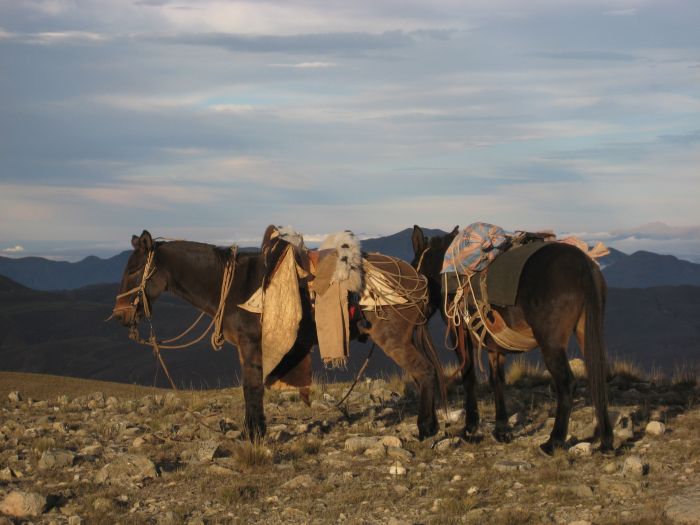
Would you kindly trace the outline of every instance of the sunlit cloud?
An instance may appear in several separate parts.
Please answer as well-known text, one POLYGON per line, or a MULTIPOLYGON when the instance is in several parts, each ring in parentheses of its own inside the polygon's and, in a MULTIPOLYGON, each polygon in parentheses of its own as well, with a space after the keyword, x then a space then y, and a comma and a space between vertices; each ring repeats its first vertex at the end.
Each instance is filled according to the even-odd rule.
POLYGON ((21 245, 17 245, 0 249, 0 252, 8 254, 14 254, 21 253, 25 251, 25 248, 21 245))

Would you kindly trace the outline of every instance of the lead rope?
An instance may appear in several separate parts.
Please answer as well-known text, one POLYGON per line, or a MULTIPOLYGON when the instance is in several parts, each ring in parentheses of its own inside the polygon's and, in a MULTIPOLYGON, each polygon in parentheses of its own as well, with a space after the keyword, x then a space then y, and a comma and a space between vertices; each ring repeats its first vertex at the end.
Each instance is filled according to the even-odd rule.
POLYGON ((231 248, 231 255, 227 261, 224 270, 220 298, 217 310, 210 323, 200 336, 190 342, 177 345, 165 345, 161 343, 169 343, 180 339, 192 330, 199 322, 206 313, 202 312, 192 325, 179 335, 173 338, 158 342, 151 320, 151 312, 145 290, 146 283, 156 270, 153 260, 154 251, 149 252, 141 283, 138 287, 119 295, 121 297, 137 291, 137 297, 134 304, 137 305, 139 300, 143 300, 144 312, 149 323, 149 339, 145 340, 141 338, 135 326, 130 334, 130 338, 141 344, 151 346, 154 354, 164 371, 173 390, 178 390, 171 376, 160 351, 162 349, 182 349, 190 347, 202 340, 212 327, 214 327, 211 337, 212 348, 220 351, 225 341, 222 328, 225 305, 235 274, 237 251, 238 247, 234 244, 231 248))

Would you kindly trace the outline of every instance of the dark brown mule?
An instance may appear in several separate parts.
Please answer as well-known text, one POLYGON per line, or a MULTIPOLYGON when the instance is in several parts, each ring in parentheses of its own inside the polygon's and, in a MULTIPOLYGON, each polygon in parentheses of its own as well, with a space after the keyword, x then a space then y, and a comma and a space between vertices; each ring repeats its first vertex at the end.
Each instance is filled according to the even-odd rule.
MULTIPOLYGON (((603 339, 603 320, 606 292, 605 282, 596 264, 578 248, 560 243, 552 243, 536 252, 528 261, 522 272, 515 306, 502 308, 491 305, 511 327, 529 325, 541 350, 545 364, 553 379, 557 398, 556 418, 549 440, 540 446, 545 453, 552 454, 555 448, 564 448, 573 401, 574 378, 566 354, 569 339, 574 332, 585 359, 591 397, 595 408, 597 420, 596 436, 601 438, 601 450, 610 450, 613 445, 613 436, 607 408, 606 380, 608 371, 603 339)), ((429 279, 434 310, 442 309, 440 272, 445 252, 457 233, 457 229, 442 237, 426 238, 420 227, 414 226, 412 240, 415 257, 413 265, 429 279)), ((511 437, 503 395, 505 350, 489 351, 490 383, 494 391, 496 408, 496 427, 494 435, 499 441, 509 441, 511 437)), ((479 418, 475 389, 474 345, 470 337, 466 337, 467 350, 461 374, 465 392, 465 433, 472 433, 478 428, 479 418)))
MULTIPOLYGON (((165 290, 176 294, 207 314, 214 315, 219 301, 225 264, 230 256, 230 251, 206 244, 186 241, 154 242, 150 234, 146 231, 132 238, 133 251, 127 263, 120 286, 120 295, 136 288, 142 280, 145 266, 151 252, 155 269, 145 283, 144 293, 150 306, 165 290)), ((261 253, 239 253, 236 257, 235 275, 225 305, 223 321, 223 334, 226 340, 237 347, 243 373, 243 387, 245 402, 245 427, 250 438, 265 435, 265 419, 263 405, 264 386, 262 372, 261 328, 260 315, 239 308, 261 285, 267 272, 261 253)), ((436 434, 438 426, 435 411, 435 395, 439 378, 438 364, 423 346, 414 344, 413 335, 419 343, 430 344, 426 329, 422 324, 417 327, 412 320, 388 315, 386 319, 378 319, 369 311, 367 317, 372 324, 367 333, 396 363, 407 371, 420 386, 420 398, 418 416, 419 437, 423 438, 436 434)), ((307 356, 315 342, 315 328, 312 319, 307 295, 302 300, 304 314, 294 347, 270 375, 290 369, 307 356)), ((125 326, 134 327, 144 315, 144 301, 136 301, 135 292, 118 298, 113 314, 125 326)))

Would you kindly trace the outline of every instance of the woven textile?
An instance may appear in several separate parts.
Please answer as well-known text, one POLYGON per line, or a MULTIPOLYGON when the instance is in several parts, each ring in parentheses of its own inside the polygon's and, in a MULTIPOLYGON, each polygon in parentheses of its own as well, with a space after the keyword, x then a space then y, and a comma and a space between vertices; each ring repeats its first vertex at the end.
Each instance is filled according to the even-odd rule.
POLYGON ((464 275, 470 275, 486 268, 508 244, 508 237, 502 228, 488 223, 478 222, 465 227, 454 239, 446 252, 441 273, 455 272, 464 275))

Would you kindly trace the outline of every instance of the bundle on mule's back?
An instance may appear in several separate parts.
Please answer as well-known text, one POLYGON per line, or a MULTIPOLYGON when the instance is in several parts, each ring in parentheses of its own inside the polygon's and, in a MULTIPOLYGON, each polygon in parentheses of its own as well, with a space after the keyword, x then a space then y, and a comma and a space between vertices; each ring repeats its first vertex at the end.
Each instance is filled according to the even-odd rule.
POLYGON ((350 325, 348 309, 348 293, 360 293, 364 285, 364 280, 360 242, 350 230, 328 235, 319 248, 319 260, 313 285, 313 290, 316 295, 315 302, 315 318, 319 347, 322 359, 327 366, 344 366, 349 355, 350 325))

